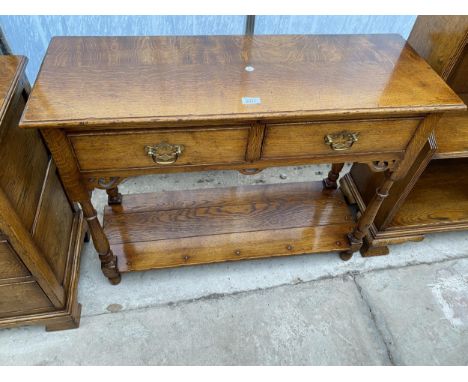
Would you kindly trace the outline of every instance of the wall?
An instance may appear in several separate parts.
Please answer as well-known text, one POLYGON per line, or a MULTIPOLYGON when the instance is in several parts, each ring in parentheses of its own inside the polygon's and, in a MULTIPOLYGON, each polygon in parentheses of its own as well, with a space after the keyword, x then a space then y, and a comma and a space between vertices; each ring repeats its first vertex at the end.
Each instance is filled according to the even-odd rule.
MULTIPOLYGON (((14 54, 26 55, 30 60, 27 69, 27 74, 30 81, 34 82, 51 36, 62 35, 188 35, 219 34, 244 34, 245 22, 245 16, 0 16, 0 24, 10 47, 14 54)), ((399 33, 406 39, 414 23, 416 16, 256 16, 255 33, 260 34, 308 34, 312 33, 323 34, 350 33, 399 33)))

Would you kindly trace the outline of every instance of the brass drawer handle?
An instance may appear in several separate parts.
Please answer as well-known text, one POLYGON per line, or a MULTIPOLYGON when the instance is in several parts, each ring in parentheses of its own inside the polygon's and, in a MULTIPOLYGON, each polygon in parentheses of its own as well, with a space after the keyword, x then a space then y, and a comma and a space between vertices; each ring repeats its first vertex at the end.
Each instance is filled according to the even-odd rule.
POLYGON ((160 165, 169 165, 175 163, 184 150, 184 146, 179 144, 171 144, 164 141, 154 146, 146 146, 145 150, 148 156, 151 156, 154 162, 160 165))
POLYGON ((333 150, 338 151, 344 151, 350 149, 354 143, 358 141, 359 133, 353 133, 345 131, 340 132, 332 134, 327 134, 324 138, 325 144, 329 145, 333 150))

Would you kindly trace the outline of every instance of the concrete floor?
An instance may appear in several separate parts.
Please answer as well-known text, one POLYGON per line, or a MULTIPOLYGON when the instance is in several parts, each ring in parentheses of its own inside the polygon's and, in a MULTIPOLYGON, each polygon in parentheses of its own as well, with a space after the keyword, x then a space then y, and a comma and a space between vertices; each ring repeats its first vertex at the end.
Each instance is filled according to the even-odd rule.
MULTIPOLYGON (((392 246, 390 256, 364 259, 358 255, 348 262, 342 262, 335 253, 217 264, 126 274, 119 286, 111 286, 102 275, 94 248, 87 243, 83 255, 78 298, 83 305, 81 327, 77 330, 48 333, 41 326, 0 330, 0 365, 342 365, 468 365, 468 234, 464 232, 427 235, 423 242, 392 246)), ((328 170, 328 166, 297 167, 269 169, 257 175, 245 176, 230 171, 164 175, 130 179, 121 186, 122 193, 201 188, 247 184, 290 182, 321 179, 328 170)), ((93 199, 100 212, 106 201, 105 192, 96 192, 93 199)))

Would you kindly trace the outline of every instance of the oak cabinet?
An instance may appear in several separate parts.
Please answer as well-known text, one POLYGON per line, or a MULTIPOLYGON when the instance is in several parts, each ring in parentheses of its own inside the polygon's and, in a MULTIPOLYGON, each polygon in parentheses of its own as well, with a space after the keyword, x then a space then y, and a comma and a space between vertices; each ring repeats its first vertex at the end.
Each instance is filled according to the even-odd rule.
POLYGON ((80 306, 77 301, 76 291, 78 278, 80 253, 85 230, 85 224, 81 212, 69 199, 63 187, 55 166, 38 132, 19 129, 18 123, 29 94, 29 85, 24 74, 24 69, 27 61, 25 57, 17 56, 0 56, 0 164, 0 249, 0 327, 7 327, 25 324, 44 324, 48 330, 66 329, 78 326, 80 317, 80 306))

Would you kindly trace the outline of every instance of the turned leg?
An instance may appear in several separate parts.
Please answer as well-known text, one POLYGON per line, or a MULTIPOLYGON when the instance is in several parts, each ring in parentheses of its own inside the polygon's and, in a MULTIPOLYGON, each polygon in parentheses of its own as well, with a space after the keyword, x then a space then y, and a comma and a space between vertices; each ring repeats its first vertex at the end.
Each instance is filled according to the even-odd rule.
POLYGON ((354 252, 360 250, 363 244, 363 238, 368 232, 370 226, 374 220, 376 215, 394 182, 405 177, 417 156, 426 143, 428 138, 432 133, 442 114, 430 114, 424 118, 418 127, 406 148, 404 156, 402 160, 396 163, 393 167, 393 172, 389 170, 386 171, 384 180, 381 186, 377 189, 375 194, 359 219, 353 231, 347 236, 351 247, 348 251, 343 251, 339 256, 344 260, 349 260, 354 252))
POLYGON ((337 186, 337 181, 339 177, 339 175, 344 166, 344 163, 333 163, 330 171, 327 178, 323 179, 324 187, 328 189, 337 189, 338 185, 337 186))
POLYGON ((120 192, 119 194, 118 187, 116 186, 105 190, 108 196, 108 205, 118 205, 122 203, 122 196, 120 192))
POLYGON ((95 248, 98 253, 101 264, 101 269, 103 273, 113 285, 120 283, 121 277, 117 265, 117 258, 112 252, 110 248, 109 242, 97 217, 97 214, 91 202, 91 198, 88 190, 82 182, 72 147, 65 134, 61 129, 41 129, 41 132, 54 159, 60 175, 63 184, 71 200, 80 204, 91 234, 95 248))
POLYGON ((340 253, 340 258, 345 261, 349 260, 352 257, 353 253, 360 250, 363 244, 363 238, 368 232, 368 230, 374 219, 383 201, 388 195, 390 189, 394 182, 390 174, 385 174, 387 175, 381 187, 377 189, 374 196, 359 219, 353 231, 347 235, 351 248, 348 250, 340 253))
POLYGON ((97 213, 92 205, 90 200, 80 202, 85 218, 88 222, 89 230, 93 239, 93 243, 101 261, 101 269, 103 273, 109 280, 111 284, 116 285, 121 281, 121 276, 117 267, 117 258, 112 252, 110 248, 109 242, 97 217, 97 213))

